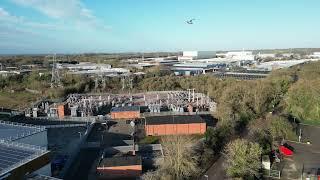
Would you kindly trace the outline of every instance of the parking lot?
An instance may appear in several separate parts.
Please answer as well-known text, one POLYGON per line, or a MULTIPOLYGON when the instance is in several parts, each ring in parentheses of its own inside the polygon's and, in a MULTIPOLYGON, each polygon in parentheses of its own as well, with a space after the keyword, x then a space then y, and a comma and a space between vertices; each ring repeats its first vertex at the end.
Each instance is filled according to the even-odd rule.
MULTIPOLYGON (((294 149, 294 154, 292 157, 284 158, 281 179, 301 179, 303 174, 309 174, 316 173, 316 171, 320 166, 320 127, 306 125, 302 125, 301 130, 302 134, 301 143, 297 142, 288 142, 294 149), (308 140, 311 144, 307 144, 308 140)), ((304 179, 307 177, 304 175, 303 178, 304 179)))

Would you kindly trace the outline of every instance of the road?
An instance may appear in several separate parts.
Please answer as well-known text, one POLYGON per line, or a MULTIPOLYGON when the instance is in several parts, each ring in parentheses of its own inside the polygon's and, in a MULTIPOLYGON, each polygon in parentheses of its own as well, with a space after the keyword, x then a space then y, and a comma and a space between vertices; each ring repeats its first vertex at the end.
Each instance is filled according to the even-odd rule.
MULTIPOLYGON (((226 173, 223 163, 224 165, 225 159, 223 156, 220 156, 218 160, 209 168, 205 174, 208 176, 208 180, 216 180, 229 179, 226 177, 226 173)), ((201 179, 206 180, 205 176, 204 178, 201 179)))

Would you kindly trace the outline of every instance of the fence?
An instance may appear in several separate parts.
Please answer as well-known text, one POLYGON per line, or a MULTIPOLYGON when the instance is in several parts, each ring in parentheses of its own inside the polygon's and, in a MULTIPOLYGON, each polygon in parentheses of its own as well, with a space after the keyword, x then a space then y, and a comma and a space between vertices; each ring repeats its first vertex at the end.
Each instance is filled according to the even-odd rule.
POLYGON ((278 170, 274 170, 270 169, 272 170, 263 169, 263 174, 266 178, 267 177, 275 179, 281 179, 281 172, 278 170))

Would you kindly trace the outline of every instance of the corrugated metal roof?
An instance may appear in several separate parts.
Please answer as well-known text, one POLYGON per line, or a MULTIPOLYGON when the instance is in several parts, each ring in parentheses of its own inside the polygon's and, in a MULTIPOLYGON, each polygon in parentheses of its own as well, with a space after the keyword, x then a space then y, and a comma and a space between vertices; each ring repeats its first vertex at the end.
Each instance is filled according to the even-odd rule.
POLYGON ((198 115, 179 115, 175 116, 156 116, 146 117, 146 124, 148 125, 152 125, 169 124, 182 124, 199 123, 205 123, 205 121, 198 115))
POLYGON ((117 112, 132 111, 139 111, 140 113, 140 106, 122 106, 124 107, 120 106, 122 107, 113 107, 111 110, 111 112, 117 112))

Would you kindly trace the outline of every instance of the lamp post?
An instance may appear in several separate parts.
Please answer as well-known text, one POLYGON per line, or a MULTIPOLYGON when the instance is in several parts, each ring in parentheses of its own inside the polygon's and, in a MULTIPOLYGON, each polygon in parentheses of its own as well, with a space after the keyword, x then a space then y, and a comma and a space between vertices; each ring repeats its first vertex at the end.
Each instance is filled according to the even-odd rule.
POLYGON ((206 173, 204 176, 206 179, 207 180, 208 180, 208 176, 209 177, 206 173))
POLYGON ((81 140, 82 134, 81 132, 77 132, 79 133, 79 137, 81 140))

